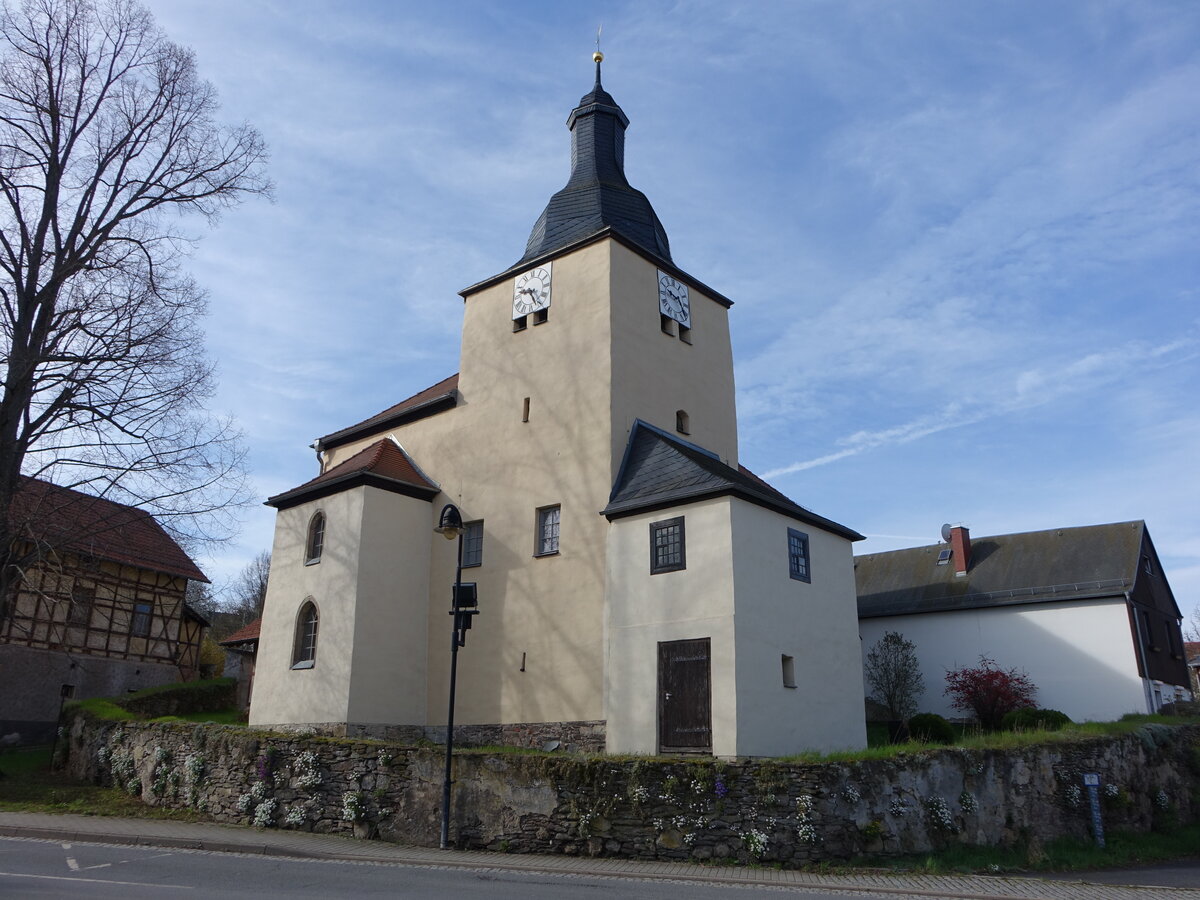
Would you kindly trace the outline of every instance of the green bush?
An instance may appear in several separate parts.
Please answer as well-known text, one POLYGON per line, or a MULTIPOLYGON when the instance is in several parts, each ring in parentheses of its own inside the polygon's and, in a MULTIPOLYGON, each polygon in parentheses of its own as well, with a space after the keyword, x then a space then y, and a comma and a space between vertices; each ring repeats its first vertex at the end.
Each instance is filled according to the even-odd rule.
POLYGON ((236 680, 231 678, 216 679, 167 684, 145 689, 134 693, 111 699, 114 703, 140 717, 153 718, 170 715, 179 716, 191 713, 210 712, 226 709, 235 705, 236 680))
POLYGON ((1049 709, 1021 708, 1008 712, 1003 718, 1001 724, 1002 729, 1008 731, 1058 731, 1073 721, 1067 715, 1057 710, 1049 709))
POLYGON ((952 744, 957 740, 958 734, 953 725, 946 719, 938 714, 922 713, 913 716, 908 720, 908 727, 912 739, 929 743, 952 744))

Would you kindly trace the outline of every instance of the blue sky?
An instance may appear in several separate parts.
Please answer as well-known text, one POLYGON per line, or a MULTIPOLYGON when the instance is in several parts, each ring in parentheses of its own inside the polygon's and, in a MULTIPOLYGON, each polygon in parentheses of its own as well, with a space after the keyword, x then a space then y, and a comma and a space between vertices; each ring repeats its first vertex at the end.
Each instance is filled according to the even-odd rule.
MULTIPOLYGON (((591 86, 594 30, 603 21, 604 83, 631 119, 626 152, 629 181, 649 196, 670 237, 675 263, 736 301, 731 311, 743 462, 802 504, 868 534, 858 553, 934 542, 942 522, 965 522, 978 535, 1145 518, 1185 615, 1200 598, 1200 407, 1200 6, 1192 2, 830 2, 370 3, 154 0, 149 5, 170 37, 196 50, 201 72, 219 88, 224 118, 254 122, 270 144, 276 202, 254 201, 232 212, 199 244, 190 266, 210 293, 209 346, 222 374, 215 409, 235 415, 247 434, 254 489, 263 498, 313 476, 312 439, 368 416, 458 370, 461 289, 516 262, 537 214, 569 174, 567 113, 591 86)), ((220 581, 270 544, 274 513, 258 506, 246 512, 242 537, 201 562, 220 581)))

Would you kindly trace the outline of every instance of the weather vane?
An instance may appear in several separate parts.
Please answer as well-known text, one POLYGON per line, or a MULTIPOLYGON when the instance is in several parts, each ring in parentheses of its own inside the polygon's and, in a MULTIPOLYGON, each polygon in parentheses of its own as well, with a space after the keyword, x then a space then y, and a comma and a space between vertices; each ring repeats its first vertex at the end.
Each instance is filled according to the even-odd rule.
POLYGON ((602 23, 598 26, 596 38, 596 50, 593 55, 594 61, 598 63, 602 62, 604 57, 602 52, 600 50, 600 43, 602 28, 602 23))

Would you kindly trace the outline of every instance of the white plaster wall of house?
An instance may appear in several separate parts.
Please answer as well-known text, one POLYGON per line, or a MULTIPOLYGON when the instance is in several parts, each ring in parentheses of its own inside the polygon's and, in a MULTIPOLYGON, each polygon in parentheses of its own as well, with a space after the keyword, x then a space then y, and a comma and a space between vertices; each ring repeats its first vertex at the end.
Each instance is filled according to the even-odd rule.
POLYGON ((944 692, 946 671, 976 664, 984 654, 1004 669, 1017 668, 1026 671, 1038 690, 1037 706, 1060 710, 1076 721, 1110 721, 1130 712, 1147 712, 1142 680, 1137 671, 1135 652, 1124 598, 1078 601, 864 619, 860 623, 863 658, 886 631, 898 631, 915 644, 927 688, 919 702, 920 710, 958 718, 966 714, 952 708, 944 692))
POLYGON ((605 670, 608 753, 656 753, 658 749, 658 643, 710 637, 711 666, 710 670, 713 754, 732 757, 739 752, 733 630, 733 579, 729 498, 719 498, 614 520, 609 526, 608 543, 607 619, 608 653, 605 670), (685 520, 685 570, 651 575, 650 546, 650 523, 683 515, 685 520))
POLYGON ((808 749, 825 751, 865 747, 866 741, 852 549, 850 540, 742 500, 731 500, 734 571, 735 634, 737 667, 738 755, 785 755, 808 749), (790 575, 788 533, 790 527, 808 536, 810 582, 794 579, 790 575), (792 657, 795 687, 784 686, 782 656, 792 657))
POLYGON ((250 726, 316 723, 345 723, 348 719, 355 616, 364 488, 357 487, 277 512, 270 578, 264 607, 255 686, 249 717, 250 726), (319 612, 315 665, 306 669, 292 669, 298 611, 309 596, 315 601, 319 612), (319 564, 305 565, 306 541, 310 520, 319 509, 326 517, 324 544, 319 564))
POLYGON ((427 632, 431 539, 445 542, 433 533, 432 506, 428 501, 370 487, 364 487, 359 561, 354 619, 354 639, 348 715, 350 722, 363 725, 420 725, 426 722, 427 632))
POLYGON ((690 432, 682 437, 713 452, 733 468, 739 464, 733 364, 727 308, 693 287, 689 288, 691 318, 690 345, 676 336, 665 335, 660 326, 657 266, 617 242, 608 241, 612 258, 611 278, 613 434, 614 480, 634 421, 638 417, 670 433, 675 433, 677 410, 687 411, 690 432))

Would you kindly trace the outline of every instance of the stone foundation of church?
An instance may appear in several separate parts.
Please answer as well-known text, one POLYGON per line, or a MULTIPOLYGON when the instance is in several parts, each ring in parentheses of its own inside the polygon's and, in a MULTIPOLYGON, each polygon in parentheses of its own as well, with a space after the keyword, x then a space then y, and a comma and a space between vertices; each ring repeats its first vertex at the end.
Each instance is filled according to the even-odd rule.
MULTIPOLYGON (((455 746, 510 746, 545 750, 550 743, 557 741, 559 746, 555 748, 570 752, 604 752, 606 744, 606 720, 586 720, 582 721, 455 725, 455 746)), ((445 742, 445 726, 397 725, 366 723, 309 723, 261 725, 254 726, 269 730, 297 734, 307 734, 358 739, 365 738, 410 744, 425 741, 441 744, 445 742)))

